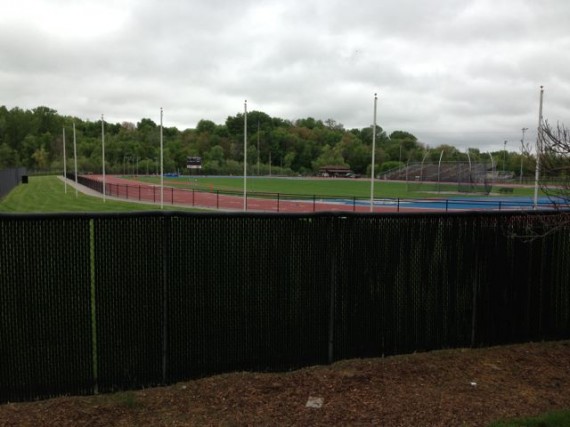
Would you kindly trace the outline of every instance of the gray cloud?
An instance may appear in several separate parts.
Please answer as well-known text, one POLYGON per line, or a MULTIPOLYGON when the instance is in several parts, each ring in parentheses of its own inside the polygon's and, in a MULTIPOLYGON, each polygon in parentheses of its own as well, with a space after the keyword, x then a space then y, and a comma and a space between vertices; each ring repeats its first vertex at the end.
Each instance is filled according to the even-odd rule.
POLYGON ((570 7, 565 0, 524 1, 506 0, 438 0, 423 2, 417 0, 348 2, 344 0, 272 1, 267 2, 212 0, 207 2, 172 0, 162 2, 124 0, 118 1, 22 0, 9 6, 0 17, 0 91, 4 106, 28 108, 47 104, 62 113, 97 120, 103 112, 109 121, 136 121, 145 116, 158 120, 160 106, 165 107, 165 125, 183 128, 193 127, 202 117, 220 123, 243 109, 243 100, 248 98, 249 108, 287 119, 307 117, 336 120, 348 128, 369 126, 372 122, 373 93, 379 92, 378 123, 388 131, 408 130, 431 145, 450 143, 459 147, 473 146, 482 150, 501 149, 503 140, 513 141, 513 150, 524 126, 535 130, 537 122, 539 85, 545 85, 545 117, 552 121, 570 122, 570 92, 567 25, 570 7))

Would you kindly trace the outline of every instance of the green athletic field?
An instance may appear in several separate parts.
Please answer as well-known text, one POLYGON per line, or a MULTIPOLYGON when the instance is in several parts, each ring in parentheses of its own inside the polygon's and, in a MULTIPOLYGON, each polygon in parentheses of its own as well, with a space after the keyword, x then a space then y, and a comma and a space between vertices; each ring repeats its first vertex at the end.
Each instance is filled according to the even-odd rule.
MULTIPOLYGON (((77 196, 74 189, 69 185, 65 194, 64 183, 56 176, 33 177, 29 178, 29 184, 20 184, 0 202, 0 212, 110 212, 159 210, 159 206, 155 205, 109 200, 103 202, 102 198, 85 195, 79 192, 77 196)), ((370 196, 370 182, 366 180, 320 179, 274 178, 255 178, 247 179, 248 193, 261 192, 300 195, 310 195, 366 198, 370 196)), ((243 179, 239 177, 202 177, 196 178, 183 177, 179 178, 164 178, 164 185, 210 191, 220 190, 243 191, 243 179)), ((402 182, 375 181, 375 198, 454 198, 458 195, 421 191, 408 191, 407 184, 402 182)), ((533 188, 515 188, 511 196, 532 196, 533 188)), ((140 177, 139 180, 156 184, 160 182, 160 177, 140 177)), ((177 206, 165 205, 166 210, 186 210, 177 206)), ((452 186, 447 190, 451 191, 457 187, 452 186)), ((442 192, 446 189, 442 186, 442 192)))
MULTIPOLYGON (((247 179, 247 192, 262 192, 301 195, 308 195, 348 197, 360 197, 365 198, 370 196, 370 180, 330 179, 275 178, 253 177, 247 179)), ((452 195, 447 192, 457 192, 457 184, 440 185, 441 194, 433 191, 434 185, 426 186, 418 191, 408 191, 408 186, 405 182, 375 181, 374 197, 381 198, 449 198, 457 197, 457 194, 452 195)), ((232 190, 238 192, 243 191, 243 177, 188 177, 168 178, 164 177, 164 185, 210 191, 214 190, 232 190)), ((527 187, 516 187, 508 196, 532 196, 534 189, 527 187)), ((154 176, 150 177, 139 177, 138 180, 155 184, 160 184, 160 177, 154 176)), ((461 194, 461 197, 473 196, 480 198, 481 194, 461 194)), ((505 193, 500 196, 505 198, 505 193)))

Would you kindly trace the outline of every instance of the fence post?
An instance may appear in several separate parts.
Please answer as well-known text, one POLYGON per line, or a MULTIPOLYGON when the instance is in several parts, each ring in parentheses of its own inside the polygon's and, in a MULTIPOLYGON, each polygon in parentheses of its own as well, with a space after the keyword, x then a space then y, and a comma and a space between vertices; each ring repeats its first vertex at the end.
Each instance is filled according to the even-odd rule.
POLYGON ((174 189, 172 186, 171 191, 171 203, 173 206, 174 202, 174 189))
POLYGON ((353 212, 357 211, 356 210, 356 198, 357 197, 353 196, 353 212))
POLYGON ((219 211, 219 190, 216 190, 216 207, 219 211))
POLYGON ((94 394, 98 394, 98 378, 97 343, 96 311, 96 292, 95 285, 96 287, 95 268, 95 242, 94 219, 90 219, 89 222, 90 256, 90 299, 91 331, 92 353, 92 364, 93 386, 94 394))
POLYGON ((334 360, 334 328, 335 304, 337 281, 337 272, 338 256, 337 243, 341 240, 338 235, 338 227, 337 227, 339 219, 337 217, 333 217, 332 231, 329 235, 329 247, 331 263, 330 269, 331 273, 330 278, 330 290, 329 313, 328 349, 328 363, 332 364, 334 360))
POLYGON ((280 210, 280 193, 277 193, 277 212, 281 211, 280 210))
POLYGON ((397 212, 400 212, 400 199, 398 196, 397 201, 397 212))
POLYGON ((448 212, 448 204, 449 200, 447 198, 446 201, 446 205, 445 212, 448 212))
POLYGON ((478 282, 478 252, 475 252, 475 258, 474 262, 475 270, 473 276, 473 280, 472 293, 473 291, 472 300, 472 316, 471 339, 471 348, 475 347, 476 333, 477 311, 478 282))
POLYGON ((317 211, 316 210, 316 195, 313 195, 313 212, 317 211))
POLYGON ((168 348, 167 344, 168 340, 168 326, 167 322, 168 318, 167 313, 168 306, 167 302, 168 280, 168 260, 170 259, 169 242, 171 241, 170 236, 170 226, 171 216, 163 216, 163 225, 164 229, 162 235, 163 246, 162 279, 163 317, 162 321, 163 325, 162 336, 163 334, 162 353, 162 378, 163 384, 167 384, 167 352, 168 348))
POLYGON ((192 206, 196 205, 195 204, 195 190, 196 189, 192 188, 192 206))

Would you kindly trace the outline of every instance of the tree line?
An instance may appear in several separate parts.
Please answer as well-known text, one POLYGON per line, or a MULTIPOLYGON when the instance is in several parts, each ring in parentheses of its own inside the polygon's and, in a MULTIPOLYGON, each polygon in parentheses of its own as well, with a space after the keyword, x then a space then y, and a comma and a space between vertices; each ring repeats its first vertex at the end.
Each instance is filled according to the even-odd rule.
MULTIPOLYGON (((314 175, 320 167, 332 165, 349 167, 357 174, 370 175, 373 132, 376 131, 375 171, 379 173, 404 165, 408 162, 439 161, 442 152, 444 161, 490 161, 488 153, 482 153, 476 148, 469 148, 469 156, 450 145, 426 146, 412 134, 401 129, 387 134, 380 126, 349 130, 333 119, 321 120, 310 117, 292 121, 270 116, 262 111, 250 111, 247 116, 247 151, 248 173, 252 175, 314 175)), ((101 121, 91 121, 58 114, 56 110, 42 106, 27 111, 17 107, 10 109, 0 106, 0 169, 22 165, 32 171, 63 171, 63 128, 66 133, 66 154, 68 170, 72 170, 73 150, 72 127, 75 123, 78 170, 83 173, 98 173, 102 170, 101 121)), ((201 174, 243 174, 244 113, 238 113, 221 124, 205 119, 200 120, 194 129, 163 128, 164 171, 185 173, 187 156, 200 156, 203 161, 201 174)), ((159 172, 160 148, 160 126, 149 118, 143 118, 135 124, 130 122, 114 123, 105 122, 105 168, 107 173, 150 174, 159 172)), ((522 164, 525 176, 531 175, 535 164, 531 156, 515 152, 500 151, 492 153, 498 170, 504 169, 518 176, 522 164)))

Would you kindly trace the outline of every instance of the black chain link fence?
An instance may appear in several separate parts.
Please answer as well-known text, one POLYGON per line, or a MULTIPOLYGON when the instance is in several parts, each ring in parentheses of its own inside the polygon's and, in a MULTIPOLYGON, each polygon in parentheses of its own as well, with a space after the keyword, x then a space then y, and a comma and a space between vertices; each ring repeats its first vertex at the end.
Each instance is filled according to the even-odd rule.
POLYGON ((527 234, 530 228, 540 232, 546 213, 483 213, 383 215, 353 214, 207 214, 157 212, 128 214, 0 215, 0 402, 36 399, 63 394, 86 394, 172 383, 184 379, 237 370, 285 370, 354 357, 373 357, 453 347, 472 347, 531 341, 570 338, 570 231, 562 228, 530 242, 512 235, 527 234))

